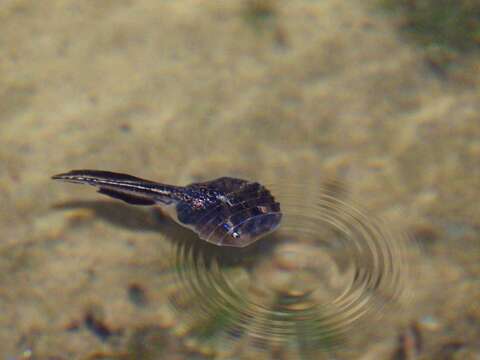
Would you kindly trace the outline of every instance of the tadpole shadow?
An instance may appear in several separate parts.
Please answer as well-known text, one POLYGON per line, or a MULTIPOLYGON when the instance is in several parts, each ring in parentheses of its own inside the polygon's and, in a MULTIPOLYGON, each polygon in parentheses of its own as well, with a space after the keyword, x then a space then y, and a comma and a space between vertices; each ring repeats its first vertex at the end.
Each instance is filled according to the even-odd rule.
POLYGON ((86 209, 92 211, 95 218, 117 227, 131 231, 146 232, 157 232, 161 234, 176 247, 177 256, 190 258, 193 262, 202 261, 208 268, 214 260, 222 267, 236 266, 240 265, 249 270, 261 258, 269 255, 278 244, 283 240, 273 233, 244 248, 221 246, 215 245, 202 240, 192 231, 179 225, 155 207, 142 207, 129 205, 114 201, 104 200, 75 200, 53 204, 52 209, 57 211, 79 209, 86 209))
POLYGON ((133 231, 152 231, 156 232, 162 230, 163 226, 161 217, 155 218, 144 208, 130 206, 119 202, 106 200, 76 200, 53 204, 51 209, 58 210, 65 210, 86 209, 91 211, 94 213, 94 217, 101 220, 109 223, 117 227, 133 231))

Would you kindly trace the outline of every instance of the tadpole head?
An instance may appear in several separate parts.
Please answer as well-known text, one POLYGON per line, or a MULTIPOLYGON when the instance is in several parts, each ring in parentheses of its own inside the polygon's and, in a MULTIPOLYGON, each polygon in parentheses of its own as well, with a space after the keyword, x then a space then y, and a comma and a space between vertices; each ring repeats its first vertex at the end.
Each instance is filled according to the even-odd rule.
POLYGON ((195 207, 192 202, 180 202, 176 208, 179 222, 195 231, 202 239, 219 246, 244 247, 249 245, 275 230, 280 224, 282 217, 280 205, 266 187, 256 182, 250 182, 240 179, 224 177, 207 182, 188 185, 186 192, 195 200, 195 207))
POLYGON ((230 228, 223 236, 218 244, 222 246, 245 247, 255 242, 266 235, 274 231, 280 224, 282 215, 279 211, 275 213, 268 213, 249 217, 239 224, 230 228))
POLYGON ((220 246, 245 247, 253 243, 268 234, 274 231, 280 224, 282 218, 282 214, 280 210, 280 205, 263 186, 259 195, 249 199, 244 199, 237 203, 233 202, 223 209, 211 223, 217 224, 213 229, 208 232, 203 232, 205 240, 220 246))

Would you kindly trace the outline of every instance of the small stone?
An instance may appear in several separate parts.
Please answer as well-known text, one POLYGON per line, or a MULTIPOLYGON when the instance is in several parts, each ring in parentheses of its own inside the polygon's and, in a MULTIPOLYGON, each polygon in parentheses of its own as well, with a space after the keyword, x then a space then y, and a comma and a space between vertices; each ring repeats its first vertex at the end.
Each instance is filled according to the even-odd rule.
POLYGON ((417 324, 414 322, 411 324, 399 334, 398 338, 397 347, 394 354, 393 359, 404 360, 412 360, 417 359, 422 351, 423 345, 423 338, 420 330, 417 324))
POLYGON ((131 302, 135 305, 139 307, 143 307, 143 306, 147 305, 148 302, 145 290, 141 285, 136 283, 133 283, 128 286, 128 297, 131 302))
POLYGON ((370 170, 376 171, 380 171, 388 167, 389 163, 388 159, 381 157, 376 157, 378 158, 374 158, 368 161, 367 165, 370 170))
POLYGON ((426 223, 422 223, 414 226, 412 230, 412 234, 415 239, 419 244, 429 246, 433 245, 438 239, 440 235, 437 229, 433 225, 426 223))
POLYGON ((95 214, 93 210, 89 209, 75 209, 75 210, 68 213, 67 213, 65 217, 70 227, 71 226, 79 226, 92 221, 95 217, 95 214))
POLYGON ((418 324, 420 328, 425 330, 432 331, 437 331, 440 329, 441 325, 437 318, 431 315, 425 315, 419 320, 418 324))
POLYGON ((434 359, 441 360, 448 360, 463 359, 467 359, 464 357, 457 357, 458 354, 465 346, 464 342, 455 340, 444 344, 436 351, 434 356, 433 357, 434 359))
POLYGON ((419 194, 416 198, 415 201, 415 206, 418 207, 425 208, 434 205, 438 198, 438 194, 436 191, 432 190, 427 190, 429 191, 424 191, 420 193, 419 194))

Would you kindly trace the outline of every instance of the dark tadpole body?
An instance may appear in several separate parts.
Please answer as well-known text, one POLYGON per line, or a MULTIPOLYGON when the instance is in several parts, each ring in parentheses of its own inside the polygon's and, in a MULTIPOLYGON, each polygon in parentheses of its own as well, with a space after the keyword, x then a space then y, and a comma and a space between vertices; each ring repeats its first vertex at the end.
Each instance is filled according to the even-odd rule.
POLYGON ((146 180, 125 174, 94 170, 74 170, 67 173, 56 175, 51 178, 68 182, 92 185, 98 188, 98 192, 134 205, 154 205, 159 206, 180 225, 190 228, 199 235, 201 239, 220 246, 244 247, 273 231, 279 226, 282 216, 280 209, 280 205, 266 188, 259 183, 230 177, 223 177, 209 181, 181 186, 168 185, 146 180))

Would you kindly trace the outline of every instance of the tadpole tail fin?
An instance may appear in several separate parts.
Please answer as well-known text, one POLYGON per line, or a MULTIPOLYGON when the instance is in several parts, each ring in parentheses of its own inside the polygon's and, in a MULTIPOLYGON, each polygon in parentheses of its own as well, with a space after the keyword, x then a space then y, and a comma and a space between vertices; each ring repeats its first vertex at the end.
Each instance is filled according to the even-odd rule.
POLYGON ((97 187, 99 193, 121 200, 130 204, 139 205, 169 204, 173 201, 172 192, 178 187, 162 184, 125 174, 106 171, 94 170, 72 170, 72 171, 52 176, 52 179, 73 183, 81 184, 85 184, 97 187))

